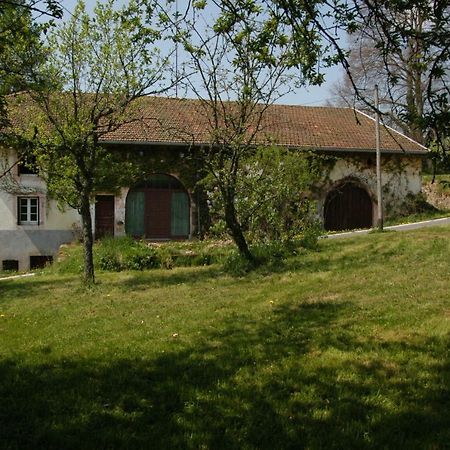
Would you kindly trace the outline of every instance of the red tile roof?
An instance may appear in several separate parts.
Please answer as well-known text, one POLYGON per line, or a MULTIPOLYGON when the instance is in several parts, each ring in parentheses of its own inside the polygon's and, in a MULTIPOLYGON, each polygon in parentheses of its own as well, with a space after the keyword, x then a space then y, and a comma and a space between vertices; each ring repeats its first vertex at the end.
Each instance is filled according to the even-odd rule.
MULTIPOLYGON (((261 143, 271 140, 275 144, 296 148, 336 151, 375 151, 375 120, 363 113, 349 108, 272 105, 266 112, 262 126, 262 132, 258 134, 257 140, 261 143)), ((197 145, 206 144, 210 141, 208 119, 199 100, 156 97, 147 97, 142 99, 142 118, 138 120, 122 125, 119 129, 104 136, 102 140, 108 143, 184 144, 189 143, 197 145)), ((427 152, 426 148, 393 129, 380 126, 380 145, 383 152, 401 152, 422 154, 427 152)))
MULTIPOLYGON (((255 143, 272 143, 293 148, 333 151, 349 151, 354 152, 375 151, 375 121, 364 113, 348 108, 272 105, 266 110, 262 124, 262 130, 257 134, 255 143)), ((143 97, 130 109, 130 118, 139 117, 102 136, 101 141, 105 143, 136 144, 185 144, 202 145, 211 142, 211 129, 205 107, 199 100, 158 97, 143 97)), ((382 126, 380 144, 382 151, 388 153, 403 153, 426 154, 426 148, 393 129, 382 126)), ((10 116, 14 125, 23 128, 29 127, 29 119, 39 112, 28 97, 20 94, 9 98, 10 116)), ((229 102, 226 107, 234 104, 229 102)))

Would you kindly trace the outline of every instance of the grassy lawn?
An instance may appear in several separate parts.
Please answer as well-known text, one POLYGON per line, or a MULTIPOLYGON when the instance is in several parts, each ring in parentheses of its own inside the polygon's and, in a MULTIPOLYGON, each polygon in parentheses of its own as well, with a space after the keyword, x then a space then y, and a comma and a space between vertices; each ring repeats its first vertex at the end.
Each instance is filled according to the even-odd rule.
POLYGON ((80 287, 78 276, 48 272, 31 278, 0 282, 0 449, 429 449, 446 449, 450 441, 450 227, 399 233, 374 234, 346 240, 321 241, 319 252, 304 252, 271 270, 263 269, 238 279, 223 273, 220 266, 98 274, 99 284, 88 292, 80 287))
POLYGON ((395 218, 391 219, 387 219, 384 223, 385 226, 404 224, 417 222, 436 219, 450 217, 450 211, 442 210, 436 210, 434 211, 430 211, 412 214, 405 216, 395 218))
MULTIPOLYGON (((435 178, 435 183, 441 184, 442 181, 442 187, 445 188, 446 186, 450 181, 450 174, 436 174, 434 178, 435 178)), ((422 180, 424 183, 428 183, 432 181, 433 179, 433 175, 431 174, 422 174, 422 180)), ((447 189, 446 193, 449 193, 449 190, 447 189)))

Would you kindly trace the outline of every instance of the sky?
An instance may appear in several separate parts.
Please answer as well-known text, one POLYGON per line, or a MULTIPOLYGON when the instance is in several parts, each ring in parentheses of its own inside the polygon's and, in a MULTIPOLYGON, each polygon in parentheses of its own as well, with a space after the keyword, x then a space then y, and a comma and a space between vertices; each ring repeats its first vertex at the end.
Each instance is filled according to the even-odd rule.
MULTIPOLYGON (((332 87, 342 79, 343 75, 343 70, 339 67, 336 66, 325 70, 325 82, 320 86, 306 86, 301 88, 282 97, 282 98, 278 103, 297 105, 306 105, 317 106, 326 105, 328 101, 333 101, 332 87)), ((67 17, 73 10, 78 0, 63 0, 64 16, 67 17)), ((84 0, 88 11, 93 9, 93 8, 97 0, 84 0)), ((118 3, 126 3, 127 0, 119 0, 118 3)), ((184 2, 183 0, 178 0, 181 7, 184 2)))

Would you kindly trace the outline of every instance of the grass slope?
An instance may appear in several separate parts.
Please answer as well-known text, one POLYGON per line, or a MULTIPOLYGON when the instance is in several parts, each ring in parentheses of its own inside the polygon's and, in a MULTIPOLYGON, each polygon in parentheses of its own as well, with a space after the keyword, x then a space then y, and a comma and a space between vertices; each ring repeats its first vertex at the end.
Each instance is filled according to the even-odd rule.
POLYGON ((435 228, 406 233, 375 234, 347 240, 323 241, 319 252, 302 254, 271 271, 262 270, 239 279, 224 275, 219 266, 140 272, 102 273, 99 285, 87 292, 81 288, 77 276, 46 274, 28 279, 0 282, 0 448, 5 449, 418 449, 445 449, 450 441, 450 228, 435 228))

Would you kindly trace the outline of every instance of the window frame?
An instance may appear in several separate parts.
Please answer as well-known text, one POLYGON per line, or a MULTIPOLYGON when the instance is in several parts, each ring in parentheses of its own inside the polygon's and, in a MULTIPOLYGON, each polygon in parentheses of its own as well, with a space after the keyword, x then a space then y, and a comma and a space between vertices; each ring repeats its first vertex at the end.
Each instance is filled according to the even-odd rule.
POLYGON ((24 197, 22 196, 17 198, 17 208, 18 214, 17 219, 18 225, 40 225, 40 200, 38 196, 34 196, 24 197), (26 209, 26 220, 22 220, 22 206, 25 201, 26 209), (32 215, 36 213, 36 219, 32 221, 32 215), (36 208, 36 212, 33 212, 31 208, 35 206, 36 208), (32 200, 36 201, 36 205, 32 205, 32 200))

